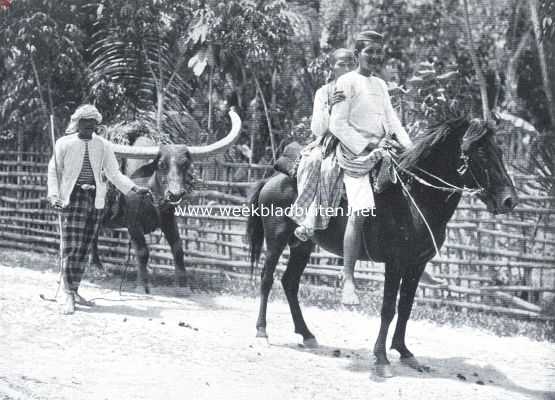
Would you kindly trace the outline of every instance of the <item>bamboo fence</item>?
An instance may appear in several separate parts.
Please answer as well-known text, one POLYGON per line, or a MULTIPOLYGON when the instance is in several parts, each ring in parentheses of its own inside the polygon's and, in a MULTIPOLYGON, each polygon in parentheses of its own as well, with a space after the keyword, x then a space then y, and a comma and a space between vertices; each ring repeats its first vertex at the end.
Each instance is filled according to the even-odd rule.
MULTIPOLYGON (((421 283, 417 296, 417 302, 499 313, 517 317, 551 320, 555 299, 555 212, 552 207, 554 198, 525 190, 534 179, 531 175, 513 175, 515 185, 523 191, 520 195, 521 204, 510 215, 494 216, 488 213, 482 203, 472 198, 463 200, 447 227, 447 240, 440 253, 429 263, 427 270, 437 277, 445 279, 449 284, 446 288, 438 289, 421 283)), ((185 215, 178 218, 187 263, 196 270, 246 279, 251 276, 245 234, 246 218, 224 215, 223 210, 240 207, 254 181, 273 175, 273 169, 267 165, 254 165, 224 162, 215 160, 196 164, 196 172, 203 183, 196 193, 194 204, 206 210, 211 208, 210 215, 195 214, 192 206, 185 215)), ((0 154, 0 246, 9 248, 58 252, 58 239, 56 214, 46 203, 46 172, 48 157, 39 153, 7 151, 0 154)), ((340 287, 341 258, 317 248, 310 260, 303 278, 305 282, 323 286, 340 287)), ((126 230, 102 231, 99 242, 102 261, 123 266, 128 250, 128 238, 126 230)), ((173 261, 169 247, 158 231, 150 235, 150 267, 156 269, 173 268, 173 261)), ((357 268, 356 276, 362 290, 377 290, 383 284, 383 264, 362 261, 357 268)), ((277 269, 278 276, 284 271, 289 256, 286 250, 277 269)), ((259 276, 261 262, 254 273, 259 276)))

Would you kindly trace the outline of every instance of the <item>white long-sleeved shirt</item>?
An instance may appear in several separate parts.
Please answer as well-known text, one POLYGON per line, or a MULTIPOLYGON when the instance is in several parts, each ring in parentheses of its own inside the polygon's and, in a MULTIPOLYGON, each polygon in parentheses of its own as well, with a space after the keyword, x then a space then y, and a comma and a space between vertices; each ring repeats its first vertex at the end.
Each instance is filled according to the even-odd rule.
MULTIPOLYGON (((76 133, 59 138, 56 142, 55 147, 57 166, 57 172, 53 155, 48 166, 48 198, 57 197, 62 200, 64 208, 69 204, 70 196, 76 183, 82 167, 85 151, 85 141, 79 138, 76 133), (58 187, 58 175, 61 179, 58 187)), ((109 142, 94 133, 88 144, 89 158, 93 173, 96 187, 95 208, 100 209, 104 208, 106 192, 106 183, 100 172, 104 171, 106 177, 124 194, 128 194, 131 189, 135 185, 131 179, 121 173, 117 160, 109 142)))
POLYGON ((311 132, 317 137, 323 136, 329 128, 329 121, 330 117, 329 112, 330 102, 335 90, 335 82, 331 82, 319 88, 315 93, 312 116, 311 123, 311 132))
POLYGON ((408 147, 412 146, 412 141, 403 127, 391 103, 386 83, 382 79, 375 77, 367 77, 355 71, 351 71, 337 79, 336 90, 341 91, 345 94, 345 100, 334 105, 330 117, 330 130, 347 148, 357 155, 363 152, 368 145, 377 146, 386 133, 390 131, 395 133, 398 140, 403 146, 408 147))

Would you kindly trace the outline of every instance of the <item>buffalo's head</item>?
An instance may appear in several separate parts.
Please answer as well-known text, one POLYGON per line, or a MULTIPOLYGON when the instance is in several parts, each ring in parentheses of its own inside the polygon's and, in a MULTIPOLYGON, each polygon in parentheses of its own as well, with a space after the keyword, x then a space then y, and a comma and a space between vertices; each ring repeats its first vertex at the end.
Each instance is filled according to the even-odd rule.
POLYGON ((194 160, 203 160, 207 157, 224 151, 238 139, 241 125, 241 120, 233 109, 229 113, 232 123, 231 131, 226 137, 212 144, 203 146, 168 145, 156 146, 131 146, 113 145, 114 152, 121 157, 141 159, 152 159, 152 161, 136 170, 131 177, 136 178, 148 178, 149 185, 155 196, 163 204, 176 205, 181 202, 184 196, 190 193, 193 187, 194 178, 192 165, 194 160))
POLYGON ((131 175, 132 179, 148 178, 149 185, 155 197, 163 204, 176 205, 180 203, 185 195, 191 192, 193 186, 192 157, 186 145, 164 145, 159 147, 158 153, 155 159, 149 163, 141 167, 131 175))

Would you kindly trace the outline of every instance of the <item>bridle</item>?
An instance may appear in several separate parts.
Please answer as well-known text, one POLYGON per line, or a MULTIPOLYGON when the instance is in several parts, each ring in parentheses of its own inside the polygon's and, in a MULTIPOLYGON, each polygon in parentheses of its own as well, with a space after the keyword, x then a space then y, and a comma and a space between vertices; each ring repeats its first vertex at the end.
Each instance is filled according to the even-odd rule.
MULTIPOLYGON (((401 167, 394 157, 390 154, 392 161, 398 172, 400 171, 404 174, 409 176, 424 186, 441 191, 449 192, 452 194, 459 193, 463 195, 475 196, 486 192, 486 189, 481 185, 473 171, 470 162, 470 156, 464 151, 459 158, 460 164, 457 168, 458 175, 462 177, 468 172, 470 173, 473 183, 477 185, 473 188, 465 187, 466 186, 461 187, 446 181, 434 174, 419 167, 415 168, 423 174, 443 184, 445 186, 436 185, 432 183, 410 170, 406 168, 401 167)), ((487 184, 489 186, 489 175, 485 169, 487 184)))
MULTIPOLYGON (((399 182, 403 191, 412 203, 421 217, 430 234, 436 254, 439 254, 439 248, 432 230, 426 218, 403 181, 399 172, 408 175, 424 186, 441 191, 451 192, 445 201, 447 201, 456 193, 473 196, 481 194, 486 192, 485 188, 480 184, 474 173, 470 164, 470 157, 466 152, 462 152, 459 160, 460 164, 457 168, 457 173, 462 177, 469 171, 474 182, 477 185, 476 188, 461 187, 448 182, 441 178, 421 168, 417 167, 418 171, 442 183, 444 186, 435 185, 413 172, 405 168, 401 167, 392 154, 390 149, 386 149, 394 165, 394 173, 396 178, 399 182)), ((485 169, 486 179, 489 188, 489 175, 485 169)))

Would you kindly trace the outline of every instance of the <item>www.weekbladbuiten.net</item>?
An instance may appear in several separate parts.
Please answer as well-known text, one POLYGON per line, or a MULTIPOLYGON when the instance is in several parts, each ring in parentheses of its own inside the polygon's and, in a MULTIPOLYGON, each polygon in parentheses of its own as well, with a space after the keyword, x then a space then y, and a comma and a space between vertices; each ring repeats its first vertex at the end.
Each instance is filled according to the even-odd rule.
MULTIPOLYGON (((283 207, 271 205, 270 206, 260 205, 254 205, 235 206, 204 206, 198 205, 176 206, 174 214, 177 216, 184 216, 203 217, 212 216, 235 217, 245 217, 254 216, 258 217, 277 216, 299 217, 316 216, 316 215, 328 217, 343 216, 350 216, 353 212, 352 208, 332 207, 323 207, 323 206, 304 208, 293 206, 283 207)), ((358 215, 375 217, 375 207, 361 210, 357 210, 358 215)))

